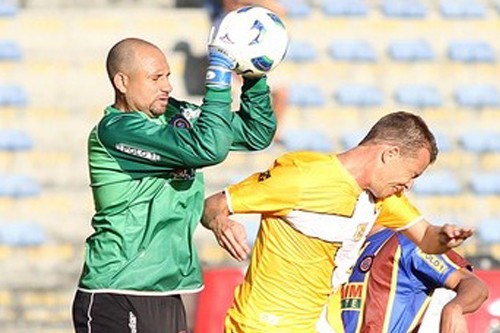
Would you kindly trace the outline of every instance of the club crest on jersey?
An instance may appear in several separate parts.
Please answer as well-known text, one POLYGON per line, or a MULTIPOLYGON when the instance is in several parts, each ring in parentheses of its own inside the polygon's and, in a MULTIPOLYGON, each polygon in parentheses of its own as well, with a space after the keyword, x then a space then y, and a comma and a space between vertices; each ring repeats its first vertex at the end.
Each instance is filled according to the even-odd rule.
POLYGON ((259 174, 258 181, 261 182, 271 177, 270 171, 268 170, 269 171, 262 172, 259 174))
POLYGON ((359 270, 364 273, 368 272, 370 270, 373 263, 373 259, 374 257, 373 255, 369 255, 369 256, 364 257, 361 261, 358 266, 359 270))

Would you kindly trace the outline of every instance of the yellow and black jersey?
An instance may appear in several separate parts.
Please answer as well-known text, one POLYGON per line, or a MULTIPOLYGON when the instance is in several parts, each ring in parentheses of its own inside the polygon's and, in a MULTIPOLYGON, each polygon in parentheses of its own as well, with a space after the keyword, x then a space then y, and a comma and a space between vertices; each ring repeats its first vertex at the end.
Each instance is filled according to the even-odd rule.
POLYGON ((226 318, 226 332, 316 332, 315 325, 331 291, 347 280, 350 267, 355 262, 361 245, 374 222, 379 218, 379 223, 390 223, 390 228, 403 228, 421 215, 403 197, 396 197, 376 204, 371 195, 362 189, 334 155, 310 152, 297 152, 283 155, 265 172, 255 174, 235 185, 229 186, 225 191, 231 213, 262 213, 262 223, 254 247, 252 260, 244 281, 235 291, 235 301, 226 318))

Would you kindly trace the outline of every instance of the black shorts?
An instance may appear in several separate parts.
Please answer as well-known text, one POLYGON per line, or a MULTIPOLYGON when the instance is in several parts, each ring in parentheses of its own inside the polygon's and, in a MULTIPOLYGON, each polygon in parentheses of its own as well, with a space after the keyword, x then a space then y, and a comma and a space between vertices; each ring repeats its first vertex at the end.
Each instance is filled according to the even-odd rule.
POLYGON ((185 309, 180 295, 164 296, 142 296, 105 293, 93 293, 77 291, 74 298, 72 311, 75 333, 187 333, 187 326, 185 309))

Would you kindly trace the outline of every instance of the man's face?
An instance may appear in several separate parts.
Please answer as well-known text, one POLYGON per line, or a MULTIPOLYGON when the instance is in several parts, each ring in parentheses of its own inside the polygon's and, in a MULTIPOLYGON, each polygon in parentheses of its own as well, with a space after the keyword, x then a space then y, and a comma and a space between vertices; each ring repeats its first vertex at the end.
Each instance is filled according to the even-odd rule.
POLYGON ((165 57, 162 52, 151 48, 137 53, 135 61, 135 66, 132 68, 127 76, 127 82, 125 96, 128 108, 133 111, 141 111, 152 117, 157 117, 165 112, 168 101, 169 95, 172 91, 172 87, 169 81, 170 69, 165 57))
POLYGON ((381 199, 410 189, 414 183, 415 179, 423 173, 430 163, 430 153, 425 147, 418 150, 416 155, 401 155, 400 150, 396 147, 387 149, 382 155, 381 163, 374 175, 372 182, 369 189, 377 198, 381 199))

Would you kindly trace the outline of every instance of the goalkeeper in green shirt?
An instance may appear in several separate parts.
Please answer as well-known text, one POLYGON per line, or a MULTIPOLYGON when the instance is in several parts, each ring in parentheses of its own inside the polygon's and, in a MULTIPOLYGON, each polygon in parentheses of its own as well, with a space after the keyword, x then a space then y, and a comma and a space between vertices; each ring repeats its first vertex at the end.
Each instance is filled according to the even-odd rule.
POLYGON ((108 53, 106 67, 115 92, 115 103, 104 110, 104 116, 90 134, 88 141, 88 160, 95 211, 92 221, 93 232, 86 240, 85 259, 73 305, 73 321, 76 333, 112 333, 131 332, 152 333, 179 333, 187 331, 185 311, 180 294, 198 292, 203 288, 202 273, 192 237, 202 213, 205 193, 203 175, 198 169, 223 162, 230 150, 249 151, 261 150, 270 144, 276 128, 276 120, 272 110, 268 85, 265 77, 254 79, 244 78, 239 111, 231 112, 231 73, 236 64, 229 52, 216 45, 209 45, 209 64, 206 80, 206 92, 201 106, 171 98, 170 69, 165 56, 159 48, 141 39, 127 38, 114 45, 108 53))

